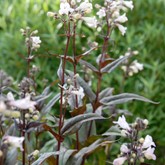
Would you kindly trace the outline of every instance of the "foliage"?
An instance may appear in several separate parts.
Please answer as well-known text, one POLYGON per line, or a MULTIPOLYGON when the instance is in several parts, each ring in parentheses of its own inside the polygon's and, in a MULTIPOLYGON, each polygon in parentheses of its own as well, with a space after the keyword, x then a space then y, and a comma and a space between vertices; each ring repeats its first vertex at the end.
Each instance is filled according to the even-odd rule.
MULTIPOLYGON (((160 164, 164 163, 164 157, 163 153, 165 144, 164 137, 165 134, 164 129, 164 99, 164 70, 165 66, 164 59, 164 52, 165 38, 162 33, 164 28, 165 20, 163 16, 165 4, 163 0, 158 0, 134 1, 134 9, 132 13, 128 13, 129 22, 127 24, 128 29, 124 38, 117 30, 113 31, 110 40, 108 41, 110 46, 107 48, 108 56, 107 61, 101 67, 101 71, 104 76, 101 82, 102 85, 98 96, 96 79, 100 74, 99 69, 96 64, 95 59, 101 52, 101 47, 103 40, 103 35, 93 29, 86 26, 81 22, 77 23, 76 46, 76 58, 68 55, 73 54, 72 49, 72 40, 68 49, 66 64, 67 69, 65 73, 72 81, 77 80, 77 85, 83 88, 85 95, 80 103, 81 106, 77 108, 71 106, 73 102, 69 104, 71 108, 66 107, 67 111, 62 106, 65 119, 60 121, 60 106, 58 102, 60 95, 57 87, 60 82, 60 90, 68 90, 72 91, 69 86, 70 81, 66 87, 61 81, 68 81, 61 78, 63 71, 61 70, 65 56, 64 52, 66 41, 65 32, 62 27, 62 24, 57 21, 53 21, 47 18, 46 13, 49 11, 58 11, 59 5, 59 1, 46 0, 34 1, 1 0, 0 3, 2 9, 0 12, 0 47, 1 69, 5 70, 8 74, 13 76, 14 83, 3 91, 3 100, 8 101, 6 97, 7 92, 12 90, 17 98, 23 96, 17 95, 21 91, 17 84, 26 74, 27 68, 26 61, 24 57, 27 56, 26 46, 22 46, 23 38, 18 29, 28 26, 38 30, 42 40, 41 47, 36 53, 36 58, 31 62, 41 69, 35 76, 35 85, 30 84, 30 86, 36 94, 36 96, 32 96, 32 100, 36 102, 37 106, 37 111, 31 111, 21 112, 21 118, 28 112, 29 116, 29 122, 26 126, 19 123, 16 119, 12 120, 7 114, 4 119, 1 118, 2 127, 7 134, 16 136, 20 132, 25 129, 27 133, 26 141, 27 147, 26 152, 31 153, 35 148, 45 152, 47 150, 51 152, 43 154, 37 161, 42 161, 42 157, 47 158, 47 163, 50 164, 58 159, 61 164, 76 162, 91 164, 88 162, 102 162, 109 158, 112 154, 111 162, 116 156, 115 148, 110 149, 115 136, 108 133, 109 139, 105 138, 107 135, 106 129, 109 129, 114 119, 111 115, 126 114, 133 114, 132 118, 139 116, 142 118, 146 118, 150 121, 148 130, 145 130, 145 135, 149 134, 152 135, 157 147, 155 151, 158 158, 155 163, 160 164), (142 72, 129 77, 120 69, 120 66, 128 57, 119 58, 120 55, 126 53, 129 46, 133 50, 138 50, 140 55, 135 58, 144 64, 144 69, 142 72), (147 98, 161 103, 159 105, 137 102, 117 106, 111 105, 109 101, 124 96, 124 100, 118 100, 123 103, 135 99, 149 101, 147 98), (76 63, 80 76, 76 76, 72 68, 76 63), (59 140, 62 143, 60 153, 53 152, 58 150, 59 140), (103 111, 99 106, 103 104, 107 105, 103 111), (94 48, 92 48, 93 41, 98 42, 99 47, 94 44, 94 48), (89 118, 82 119, 84 112, 89 118), (133 91, 139 95, 127 94, 126 92, 131 93, 133 91), (62 134, 58 133, 58 129, 64 130, 62 134), (79 146, 76 142, 79 136, 80 142, 79 146), (88 134, 85 136, 81 139, 82 134, 88 134), (57 80, 56 71, 60 79, 57 80), (96 134, 103 134, 103 138, 96 134), (103 145, 108 152, 104 152, 103 145), (13 130, 15 124, 17 131, 13 130), (89 86, 91 81, 93 82, 91 87, 89 86), (93 113, 93 109, 95 109, 97 113, 93 113), (96 122, 91 120, 99 119, 96 122), (60 157, 52 156, 57 154, 60 157), (58 65, 61 60, 61 66, 58 65), (146 98, 139 96, 140 95, 145 96, 146 98), (118 93, 126 93, 124 95, 118 93), (74 134, 78 130, 79 133, 74 134), (6 118, 9 119, 6 123, 6 118)), ((32 154, 29 161, 31 163, 39 157, 32 154)), ((7 161, 12 161, 18 156, 13 154, 13 158, 7 161)), ((22 161, 21 155, 19 151, 19 161, 22 161)), ((12 152, 16 153, 13 149, 11 153, 7 153, 7 158, 12 152)), ((134 56, 128 59, 133 62, 134 56)), ((96 8, 92 13, 97 13, 96 8)), ((11 116, 16 114, 10 113, 11 116)))

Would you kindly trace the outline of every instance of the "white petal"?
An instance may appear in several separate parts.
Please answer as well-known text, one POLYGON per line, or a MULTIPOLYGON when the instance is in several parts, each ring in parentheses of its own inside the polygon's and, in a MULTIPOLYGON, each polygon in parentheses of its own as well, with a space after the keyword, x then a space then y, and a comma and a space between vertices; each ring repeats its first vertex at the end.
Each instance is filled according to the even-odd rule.
POLYGON ((155 148, 153 148, 149 147, 147 150, 143 151, 145 157, 149 160, 154 159, 152 160, 156 160, 156 157, 154 153, 155 148))
POLYGON ((23 151, 22 142, 23 144, 24 138, 25 137, 20 137, 10 136, 6 136, 4 139, 4 141, 8 143, 13 147, 20 148, 21 151, 23 151))
POLYGON ((119 30, 122 34, 123 35, 126 33, 127 27, 125 27, 120 24, 116 24, 116 26, 117 26, 119 30))
POLYGON ((127 123, 125 118, 123 114, 121 118, 120 116, 117 122, 114 121, 113 123, 117 124, 122 128, 128 130, 130 130, 131 129, 128 123, 127 123))
POLYGON ((123 153, 128 153, 130 151, 126 145, 124 144, 122 144, 121 148, 120 146, 120 151, 123 153))
POLYGON ((151 146, 152 146, 156 147, 155 143, 153 141, 152 137, 149 135, 148 134, 145 138, 144 142, 142 146, 142 148, 147 148, 151 146))
POLYGON ((82 17, 82 20, 84 20, 86 24, 90 27, 92 27, 96 28, 97 26, 97 22, 96 17, 82 17))
POLYGON ((17 100, 9 101, 9 105, 12 106, 13 106, 20 109, 31 109, 29 108, 35 109, 36 102, 35 101, 31 101, 30 98, 30 96, 28 96, 25 98, 17 100))
POLYGON ((128 159, 125 157, 118 157, 120 158, 116 158, 113 162, 113 165, 121 165, 128 159))

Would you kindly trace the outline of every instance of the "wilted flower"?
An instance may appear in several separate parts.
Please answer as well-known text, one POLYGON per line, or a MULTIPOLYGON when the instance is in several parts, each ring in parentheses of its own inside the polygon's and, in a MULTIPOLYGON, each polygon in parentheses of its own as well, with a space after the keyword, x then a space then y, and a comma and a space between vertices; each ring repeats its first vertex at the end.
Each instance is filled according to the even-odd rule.
POLYGON ((121 116, 123 117, 119 117, 118 121, 114 121, 113 123, 117 124, 122 128, 126 130, 130 130, 131 129, 128 123, 127 123, 124 115, 121 116))
POLYGON ((20 148, 21 152, 22 151, 24 150, 22 146, 23 140, 24 142, 24 137, 20 137, 10 136, 5 136, 3 140, 3 142, 8 144, 12 146, 10 147, 20 148))

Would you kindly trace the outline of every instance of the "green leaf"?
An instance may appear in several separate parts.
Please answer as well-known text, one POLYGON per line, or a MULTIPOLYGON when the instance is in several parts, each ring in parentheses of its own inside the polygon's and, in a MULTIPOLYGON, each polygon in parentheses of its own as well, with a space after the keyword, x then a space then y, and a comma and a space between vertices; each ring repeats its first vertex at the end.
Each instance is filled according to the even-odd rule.
POLYGON ((141 101, 148 102, 155 104, 159 104, 156 102, 154 102, 142 96, 136 94, 128 93, 123 93, 121 94, 120 94, 112 96, 106 97, 100 100, 101 103, 105 105, 109 105, 120 104, 125 103, 129 101, 137 100, 141 101))
POLYGON ((130 57, 132 56, 124 56, 121 58, 119 58, 111 63, 110 63, 101 69, 101 72, 104 73, 110 73, 111 72, 116 68, 123 62, 130 57))
POLYGON ((79 62, 81 65, 85 65, 86 67, 90 69, 94 72, 98 73, 99 72, 97 68, 90 63, 88 63, 88 62, 84 60, 80 60, 79 62))
POLYGON ((97 149, 101 147, 112 143, 111 141, 103 141, 102 139, 98 139, 100 140, 97 140, 89 146, 87 147, 82 148, 77 154, 75 154, 71 162, 72 162, 72 165, 81 165, 84 157, 89 155, 95 151, 97 149))
POLYGON ((5 165, 15 165, 17 161, 17 159, 18 153, 16 148, 14 148, 12 149, 7 151, 6 160, 5 161, 5 165))
POLYGON ((36 161, 31 164, 34 165, 40 165, 48 158, 52 156, 55 156, 60 154, 60 152, 49 152, 47 153, 43 153, 36 161))
POLYGON ((42 110, 41 113, 43 115, 47 113, 49 113, 49 112, 55 103, 59 100, 60 96, 60 94, 58 94, 54 96, 42 110))
POLYGON ((76 150, 67 150, 62 154, 60 154, 59 161, 59 165, 66 165, 67 162, 69 158, 76 150))
POLYGON ((105 118, 97 114, 93 113, 87 113, 89 114, 84 114, 73 117, 65 122, 64 125, 61 130, 61 134, 64 135, 72 134, 76 132, 81 126, 83 123, 88 121, 100 119, 105 119, 105 118))

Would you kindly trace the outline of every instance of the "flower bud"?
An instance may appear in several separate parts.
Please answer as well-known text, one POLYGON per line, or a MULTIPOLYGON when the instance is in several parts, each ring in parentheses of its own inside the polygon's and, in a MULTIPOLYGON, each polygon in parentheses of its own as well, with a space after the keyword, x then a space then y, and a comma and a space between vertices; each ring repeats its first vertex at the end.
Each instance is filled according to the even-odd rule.
POLYGON ((34 118, 32 119, 36 121, 40 118, 39 117, 38 115, 34 115, 32 118, 34 118))
POLYGON ((134 161, 133 157, 132 159, 131 157, 130 162, 133 163, 134 161))
POLYGON ((140 138, 139 141, 141 144, 144 142, 144 138, 140 138))
POLYGON ((67 80, 68 85, 69 84, 73 83, 72 82, 72 81, 69 77, 67 80))
POLYGON ((142 164, 144 162, 144 158, 142 157, 140 157, 139 160, 142 164))
POLYGON ((26 113, 25 116, 26 119, 30 118, 30 114, 28 113, 26 113))
POLYGON ((53 12, 47 12, 47 16, 50 17, 54 17, 55 15, 55 13, 53 12))
POLYGON ((147 126, 149 122, 148 121, 147 119, 144 119, 143 122, 145 125, 146 126, 147 126))
POLYGON ((20 30, 21 33, 25 33, 25 31, 22 27, 20 30))
POLYGON ((36 150, 31 154, 35 157, 37 157, 39 154, 39 150, 36 150))
POLYGON ((29 113, 33 113, 34 110, 31 108, 29 109, 29 113))
POLYGON ((123 137, 127 137, 127 131, 125 130, 121 130, 121 134, 123 137))
POLYGON ((135 158, 136 156, 136 154, 134 153, 132 153, 132 157, 135 158))
POLYGON ((0 149, 0 157, 4 156, 3 155, 3 153, 0 149))
POLYGON ((38 33, 38 30, 36 30, 32 32, 31 35, 34 35, 38 33))
POLYGON ((15 118, 19 118, 21 115, 19 111, 13 111, 11 114, 11 116, 15 118))

